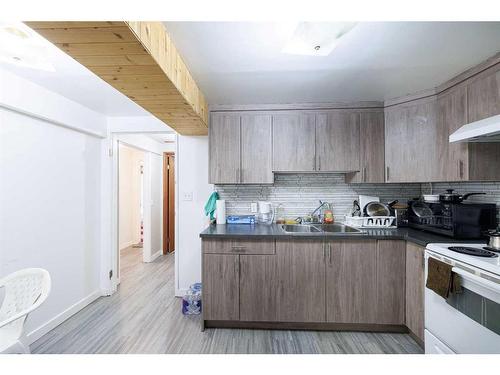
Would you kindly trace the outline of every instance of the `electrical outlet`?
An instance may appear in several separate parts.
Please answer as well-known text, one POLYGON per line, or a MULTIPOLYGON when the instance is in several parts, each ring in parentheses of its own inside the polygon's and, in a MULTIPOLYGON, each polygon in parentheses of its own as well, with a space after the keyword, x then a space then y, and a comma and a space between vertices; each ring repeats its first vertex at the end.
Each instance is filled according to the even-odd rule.
POLYGON ((193 192, 185 192, 183 195, 183 200, 186 201, 192 201, 193 199, 193 192))

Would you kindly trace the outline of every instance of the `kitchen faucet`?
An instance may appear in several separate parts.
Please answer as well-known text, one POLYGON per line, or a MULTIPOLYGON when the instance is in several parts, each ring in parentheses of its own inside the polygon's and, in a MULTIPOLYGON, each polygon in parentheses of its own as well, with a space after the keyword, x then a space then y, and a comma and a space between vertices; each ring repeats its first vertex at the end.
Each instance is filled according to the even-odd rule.
MULTIPOLYGON (((311 223, 315 222, 314 219, 314 217, 317 211, 318 211, 326 204, 328 204, 328 202, 325 202, 321 200, 319 200, 320 205, 315 209, 308 215, 304 217, 298 217, 296 220, 297 222, 302 224, 311 222, 311 223)), ((319 217, 321 215, 317 215, 318 217, 318 222, 320 222, 319 217)))

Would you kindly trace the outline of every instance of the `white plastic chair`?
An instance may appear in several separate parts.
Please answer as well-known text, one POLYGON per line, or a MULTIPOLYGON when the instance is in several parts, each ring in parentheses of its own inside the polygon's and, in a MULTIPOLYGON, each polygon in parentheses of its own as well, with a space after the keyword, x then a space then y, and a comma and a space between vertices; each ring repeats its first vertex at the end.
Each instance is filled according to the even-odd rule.
POLYGON ((48 271, 40 268, 28 268, 13 273, 0 280, 0 288, 4 288, 5 294, 3 302, 0 308, 0 353, 30 353, 29 346, 23 343, 22 337, 24 332, 24 324, 28 314, 38 308, 46 299, 50 293, 51 285, 51 280, 48 271))

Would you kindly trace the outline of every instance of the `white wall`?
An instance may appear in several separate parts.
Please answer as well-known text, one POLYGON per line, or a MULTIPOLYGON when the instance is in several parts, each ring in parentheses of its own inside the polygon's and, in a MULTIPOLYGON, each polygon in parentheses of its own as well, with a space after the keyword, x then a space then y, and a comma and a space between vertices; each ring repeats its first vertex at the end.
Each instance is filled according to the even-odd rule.
POLYGON ((208 220, 204 215, 204 206, 209 196, 213 191, 213 185, 208 184, 208 136, 179 136, 177 142, 178 147, 176 172, 177 176, 177 226, 176 253, 176 295, 182 295, 190 284, 201 281, 201 243, 199 235, 208 225, 208 220), (192 196, 192 200, 188 197, 192 196))
POLYGON ((119 244, 119 248, 123 249, 140 242, 140 232, 141 214, 140 210, 141 198, 141 178, 140 167, 144 162, 144 152, 124 145, 120 143, 119 154, 119 244))
POLYGON ((52 279, 52 291, 45 304, 31 315, 27 322, 26 330, 30 343, 102 294, 100 288, 101 226, 100 220, 101 210, 100 192, 101 184, 101 158, 104 140, 90 134, 105 134, 105 118, 79 105, 20 78, 7 74, 0 70, 0 154, 0 277, 26 267, 42 267, 50 272, 52 279))

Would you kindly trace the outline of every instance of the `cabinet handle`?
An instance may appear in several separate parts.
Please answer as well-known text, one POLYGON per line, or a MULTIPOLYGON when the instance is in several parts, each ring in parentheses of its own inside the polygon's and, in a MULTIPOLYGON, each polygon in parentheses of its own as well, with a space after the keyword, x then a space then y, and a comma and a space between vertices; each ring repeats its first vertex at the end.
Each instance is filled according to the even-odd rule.
POLYGON ((312 158, 312 160, 313 170, 317 170, 316 165, 316 157, 315 154, 312 158))
POLYGON ((323 242, 323 247, 322 245, 323 251, 323 256, 325 262, 326 260, 326 244, 327 243, 323 242))
POLYGON ((321 171, 321 156, 318 156, 318 170, 321 171))
POLYGON ((364 167, 363 170, 363 182, 366 182, 366 167, 364 167))
POLYGON ((390 169, 387 165, 386 170, 386 181, 389 181, 390 179, 390 169))
POLYGON ((463 179, 464 173, 464 164, 462 160, 459 160, 459 175, 460 179, 463 179))
POLYGON ((232 246, 232 251, 236 252, 240 252, 245 251, 245 247, 243 246, 232 246))
POLYGON ((329 264, 331 267, 332 263, 331 245, 329 242, 328 246, 328 250, 329 264))

